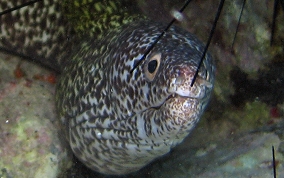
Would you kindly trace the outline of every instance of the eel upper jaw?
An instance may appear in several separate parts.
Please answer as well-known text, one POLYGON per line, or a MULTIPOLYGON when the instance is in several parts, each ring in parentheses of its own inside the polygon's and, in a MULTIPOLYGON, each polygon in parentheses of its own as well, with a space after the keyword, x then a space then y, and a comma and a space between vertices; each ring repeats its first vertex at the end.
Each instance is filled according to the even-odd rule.
POLYGON ((177 95, 181 97, 189 98, 194 99, 202 100, 205 96, 207 92, 205 91, 210 90, 213 88, 213 84, 199 76, 198 76, 193 86, 191 87, 190 85, 192 80, 187 78, 187 79, 180 77, 174 78, 171 83, 172 84, 169 90, 172 94, 169 98, 174 97, 177 95))
POLYGON ((169 94, 167 98, 163 101, 154 106, 150 107, 153 108, 157 109, 159 108, 163 105, 169 100, 173 98, 178 98, 176 97, 194 99, 198 100, 202 100, 204 99, 206 94, 208 93, 207 90, 211 90, 213 88, 213 84, 199 76, 198 76, 193 86, 191 87, 190 85, 192 80, 189 78, 185 79, 180 77, 174 78, 171 81, 170 87, 168 89, 169 94))

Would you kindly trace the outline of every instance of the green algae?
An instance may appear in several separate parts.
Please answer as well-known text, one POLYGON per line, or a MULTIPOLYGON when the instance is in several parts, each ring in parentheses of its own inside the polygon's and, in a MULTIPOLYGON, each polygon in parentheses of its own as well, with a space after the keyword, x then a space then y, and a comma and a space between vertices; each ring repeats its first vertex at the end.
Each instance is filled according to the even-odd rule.
POLYGON ((121 26, 137 20, 145 18, 144 16, 137 14, 137 8, 133 8, 135 2, 129 1, 105 1, 95 2, 91 0, 86 0, 82 1, 64 1, 61 3, 62 5, 63 12, 67 18, 67 19, 77 34, 81 36, 88 35, 88 37, 92 36, 96 36, 97 38, 101 38, 105 32, 108 32, 120 28, 121 26))
POLYGON ((236 124, 237 125, 240 132, 245 131, 251 130, 264 125, 269 121, 269 108, 266 104, 259 101, 255 101, 251 102, 247 102, 244 107, 240 109, 238 108, 231 107, 230 109, 226 110, 223 116, 224 119, 226 119, 230 120, 236 124))

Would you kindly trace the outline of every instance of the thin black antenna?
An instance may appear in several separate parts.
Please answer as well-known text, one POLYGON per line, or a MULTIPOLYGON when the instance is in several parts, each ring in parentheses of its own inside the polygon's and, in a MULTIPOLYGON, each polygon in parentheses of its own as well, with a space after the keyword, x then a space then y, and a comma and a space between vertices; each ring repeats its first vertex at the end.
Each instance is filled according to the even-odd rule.
POLYGON ((277 178, 276 173, 276 167, 275 154, 274 146, 272 146, 272 155, 273 159, 272 162, 273 168, 273 172, 274 178, 277 178))
POLYGON ((276 24, 276 19, 278 15, 279 10, 278 12, 278 10, 279 0, 274 0, 273 15, 272 20, 271 33, 270 42, 270 46, 274 45, 273 44, 275 32, 276 24))
MULTIPOLYGON (((132 73, 143 61, 146 57, 151 51, 158 42, 163 36, 166 32, 172 25, 176 20, 174 17, 172 20, 167 26, 161 33, 149 48, 143 55, 141 58, 136 64, 130 72, 132 73)), ((182 13, 186 7, 187 7, 191 0, 187 0, 183 7, 178 11, 181 13, 182 13)))
POLYGON ((221 0, 219 5, 218 10, 216 14, 214 22, 212 27, 211 30, 208 40, 203 53, 197 69, 193 78, 190 86, 192 87, 196 79, 201 66, 204 59, 209 46, 211 42, 212 37, 214 33, 216 26, 220 16, 224 3, 225 0, 221 0))
POLYGON ((22 4, 18 6, 12 7, 14 8, 11 8, 2 12, 0 12, 0 16, 2 16, 4 14, 10 13, 10 12, 23 8, 21 7, 25 7, 40 1, 43 1, 41 0, 33 0, 35 1, 30 1, 22 4))
POLYGON ((239 17, 238 22, 234 36, 233 41, 231 47, 231 51, 233 51, 233 46, 234 48, 235 41, 239 27, 241 21, 242 13, 243 15, 243 10, 245 6, 246 0, 243 0, 241 11, 239 17))

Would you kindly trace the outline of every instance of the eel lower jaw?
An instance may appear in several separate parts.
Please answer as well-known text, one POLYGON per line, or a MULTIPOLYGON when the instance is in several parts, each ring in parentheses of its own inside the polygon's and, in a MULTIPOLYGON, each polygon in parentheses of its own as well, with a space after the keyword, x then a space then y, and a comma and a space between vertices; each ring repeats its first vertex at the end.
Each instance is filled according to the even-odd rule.
POLYGON ((163 104, 170 100, 171 99, 175 98, 186 99, 198 100, 202 100, 202 97, 196 97, 186 96, 175 93, 172 94, 167 98, 163 104))

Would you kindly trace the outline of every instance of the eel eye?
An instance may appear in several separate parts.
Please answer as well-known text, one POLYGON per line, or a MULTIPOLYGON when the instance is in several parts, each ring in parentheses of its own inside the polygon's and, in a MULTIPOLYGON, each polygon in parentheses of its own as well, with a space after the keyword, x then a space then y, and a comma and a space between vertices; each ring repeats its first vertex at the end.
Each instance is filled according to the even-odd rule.
POLYGON ((152 74, 154 73, 157 67, 158 63, 156 59, 153 60, 148 63, 148 72, 152 74))
POLYGON ((152 81, 154 79, 157 72, 159 68, 161 59, 161 53, 160 53, 153 55, 149 60, 147 64, 146 64, 144 69, 146 78, 150 81, 152 81))

